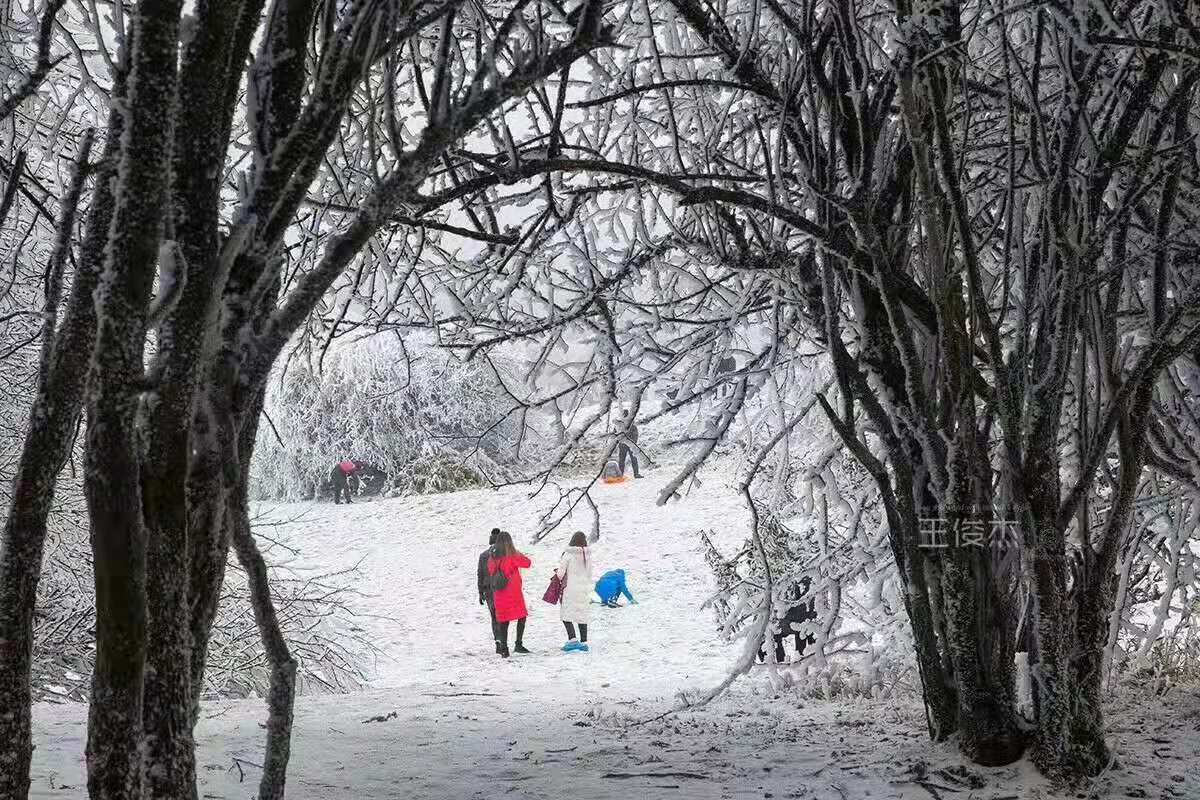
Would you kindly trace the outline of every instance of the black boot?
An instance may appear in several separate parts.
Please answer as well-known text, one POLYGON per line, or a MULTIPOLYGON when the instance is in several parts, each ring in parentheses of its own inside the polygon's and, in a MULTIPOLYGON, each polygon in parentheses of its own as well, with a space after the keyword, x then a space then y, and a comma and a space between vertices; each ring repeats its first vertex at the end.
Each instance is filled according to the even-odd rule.
POLYGON ((510 657, 510 653, 506 643, 500 642, 498 645, 498 652, 501 657, 506 659, 510 657))
POLYGON ((498 654, 502 654, 503 647, 501 643, 497 640, 495 643, 495 652, 498 654))
POLYGON ((517 621, 516 632, 516 641, 514 649, 514 652, 520 654, 527 654, 530 652, 523 646, 523 635, 525 631, 526 623, 526 619, 524 617, 517 621))

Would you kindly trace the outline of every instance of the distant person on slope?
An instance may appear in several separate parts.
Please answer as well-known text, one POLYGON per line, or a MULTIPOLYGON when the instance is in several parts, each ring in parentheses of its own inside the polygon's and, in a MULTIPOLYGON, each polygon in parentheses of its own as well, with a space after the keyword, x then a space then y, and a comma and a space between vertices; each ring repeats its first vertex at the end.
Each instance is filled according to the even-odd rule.
POLYGON ((637 447, 638 437, 638 428, 630 419, 630 410, 624 410, 621 415, 619 424, 622 428, 628 423, 630 428, 620 437, 618 455, 620 474, 624 476, 626 460, 630 460, 635 479, 641 477, 637 458, 637 454, 641 449, 637 447))
POLYGON ((342 495, 344 494, 346 503, 351 504, 351 488, 350 483, 352 476, 357 489, 357 478, 356 474, 358 466, 354 460, 345 459, 334 466, 330 475, 330 479, 333 489, 334 504, 340 504, 342 495))
POLYGON ((490 583, 488 569, 488 563, 494 557, 496 540, 500 532, 500 528, 493 528, 489 537, 489 548, 481 553, 478 561, 477 580, 480 604, 486 604, 489 613, 492 636, 494 640, 496 653, 500 655, 502 648, 499 633, 499 625, 497 621, 493 593, 490 583))
POLYGON ((563 648, 563 652, 588 651, 588 625, 590 615, 592 580, 588 552, 587 536, 581 531, 575 531, 555 570, 556 574, 565 585, 560 602, 560 614, 569 638, 563 648), (575 631, 578 625, 578 639, 575 631))
POLYGON ((523 646, 523 637, 527 615, 527 608, 523 594, 520 570, 531 567, 531 560, 516 549, 510 534, 506 531, 500 531, 497 536, 493 555, 487 564, 489 578, 493 591, 495 613, 500 631, 499 641, 500 645, 499 654, 505 658, 509 658, 508 638, 509 622, 517 621, 515 645, 513 652, 525 654, 530 652, 523 646))
POLYGON ((604 573, 595 586, 595 591, 603 605, 612 608, 618 607, 618 599, 620 595, 624 595, 632 605, 637 603, 627 586, 624 570, 619 569, 604 573))

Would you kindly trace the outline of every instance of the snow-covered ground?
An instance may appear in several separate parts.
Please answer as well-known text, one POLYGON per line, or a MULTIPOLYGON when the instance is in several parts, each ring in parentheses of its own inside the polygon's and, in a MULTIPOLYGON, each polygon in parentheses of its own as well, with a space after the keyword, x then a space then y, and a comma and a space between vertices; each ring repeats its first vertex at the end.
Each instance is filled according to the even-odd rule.
MULTIPOLYGON (((291 798, 617 798, 909 798, 1009 800, 1056 797, 1026 764, 993 770, 962 766, 952 745, 929 746, 919 705, 910 701, 810 703, 788 694, 774 696, 760 673, 738 683, 730 693, 703 710, 667 715, 679 690, 706 689, 722 680, 739 651, 717 640, 710 612, 698 608, 714 585, 694 536, 700 528, 714 530, 718 546, 733 547, 745 538, 745 512, 734 490, 716 474, 680 501, 658 508, 654 502, 664 471, 631 484, 598 489, 603 517, 602 539, 592 550, 597 572, 624 567, 639 605, 612 610, 595 607, 588 654, 560 653, 564 633, 555 609, 539 600, 571 528, 535 545, 527 544, 542 505, 517 488, 336 505, 288 505, 259 510, 273 519, 300 519, 274 531, 321 572, 356 564, 361 622, 380 654, 369 690, 354 695, 299 698, 288 792, 291 798), (509 529, 534 563, 524 582, 531 616, 525 640, 532 656, 496 657, 475 585, 476 560, 493 525, 509 529)), ((1163 698, 1114 701, 1110 719, 1120 761, 1090 787, 1060 797, 1200 798, 1200 692, 1177 688, 1163 698)), ((261 701, 207 703, 198 733, 202 798, 253 798, 264 739, 261 701)), ((37 706, 34 798, 81 797, 84 792, 85 707, 68 704, 37 706)))

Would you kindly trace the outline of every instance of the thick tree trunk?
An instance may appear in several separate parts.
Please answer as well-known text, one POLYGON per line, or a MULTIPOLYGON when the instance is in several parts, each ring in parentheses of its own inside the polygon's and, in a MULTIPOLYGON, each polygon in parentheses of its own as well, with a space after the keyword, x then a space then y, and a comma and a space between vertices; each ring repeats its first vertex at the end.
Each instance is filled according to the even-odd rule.
MULTIPOLYGON (((229 267, 220 259, 219 214, 221 184, 230 131, 250 42, 259 23, 263 0, 231 0, 222 3, 200 2, 181 60, 179 123, 174 134, 172 205, 175 236, 187 273, 177 307, 164 321, 159 333, 162 390, 150 419, 147 459, 160 465, 147 483, 162 501, 147 518, 151 539, 163 544, 150 550, 151 570, 171 574, 187 591, 168 589, 171 602, 163 606, 162 625, 152 619, 152 629, 161 629, 166 647, 151 651, 153 669, 175 673, 169 683, 172 708, 187 683, 187 728, 189 733, 197 719, 206 656, 228 552, 225 516, 227 482, 221 473, 220 457, 210 437, 213 422, 197 402, 213 350, 219 301, 229 267)), ((158 688, 147 686, 147 703, 157 703, 158 688)))
POLYGON ((1077 596, 1075 650, 1071 662, 1071 671, 1074 688, 1070 726, 1070 745, 1073 768, 1080 774, 1092 776, 1100 773, 1109 764, 1111 753, 1105 741, 1103 698, 1105 655, 1112 609, 1115 601, 1117 578, 1111 571, 1097 572, 1090 574, 1085 587, 1076 591, 1077 596))
MULTIPOLYGON (((93 800, 121 800, 141 797, 143 776, 151 798, 190 798, 194 785, 188 785, 188 760, 179 743, 179 718, 187 709, 186 689, 179 708, 152 708, 153 733, 145 740, 148 767, 143 773, 143 697, 147 641, 146 552, 138 417, 144 384, 143 365, 148 304, 158 260, 163 204, 169 168, 176 94, 180 0, 140 5, 132 24, 126 126, 116 184, 116 203, 104 273, 97 296, 97 341, 92 374, 94 384, 89 414, 86 485, 91 521, 96 593, 96 662, 93 676, 87 751, 89 791, 93 800)), ((156 576, 150 587, 171 599, 184 588, 164 584, 176 576, 156 576)), ((172 679, 152 674, 151 682, 172 679)))
POLYGON ((1068 731, 1070 708, 1071 677, 1068 662, 1068 645, 1070 630, 1066 600, 1067 585, 1067 570, 1063 536, 1048 522, 1040 522, 1036 531, 1033 558, 1033 570, 1035 589, 1034 629, 1037 642, 1037 662, 1034 668, 1034 700, 1038 718, 1034 741, 1033 760, 1044 775, 1060 778, 1069 772, 1068 731))
MULTIPOLYGON (((113 210, 111 179, 114 173, 113 157, 121 129, 121 118, 115 111, 109 118, 110 138, 107 142, 89 212, 86 236, 69 296, 66 315, 56 334, 48 364, 44 364, 15 479, 14 492, 0 545, 0 800, 27 797, 32 746, 30 729, 32 630, 48 518, 53 502, 58 474, 70 453, 85 394, 85 384, 95 338, 95 307, 93 295, 102 266, 103 253, 113 210)), ((114 94, 120 96, 122 82, 119 76, 114 94)))
POLYGON ((183 281, 177 304, 158 329, 160 348, 153 369, 161 388, 147 399, 144 423, 146 472, 143 483, 148 541, 149 594, 156 599, 150 615, 150 644, 146 698, 147 766, 154 769, 166 760, 178 766, 169 792, 177 796, 196 784, 192 730, 197 716, 203 665, 223 574, 227 548, 222 545, 225 482, 220 479, 219 448, 209 437, 211 432, 233 441, 234 431, 214 431, 196 402, 216 344, 219 303, 230 260, 220 258, 218 242, 220 179, 233 104, 227 85, 238 81, 250 26, 238 26, 241 3, 204 4, 184 56, 186 73, 181 81, 181 123, 174 140, 173 204, 178 257, 176 281, 183 281))
POLYGON ((1108 766, 1111 754, 1105 740, 1103 693, 1106 665, 1105 657, 1111 626, 1119 625, 1119 614, 1114 615, 1118 582, 1116 567, 1122 539, 1128 528, 1134 501, 1145 461, 1147 422, 1152 411, 1153 384, 1147 380, 1135 391, 1128 412, 1118 425, 1120 463, 1119 478, 1097 548, 1093 548, 1091 535, 1086 538, 1080 586, 1076 588, 1076 626, 1070 666, 1074 692, 1070 731, 1072 766, 1077 774, 1094 776, 1108 766))
POLYGON ((232 405, 232 387, 226 382, 210 379, 210 384, 202 394, 195 417, 193 454, 188 486, 191 510, 189 547, 190 555, 190 622, 193 644, 191 656, 192 694, 192 726, 197 722, 209 640, 218 611, 235 521, 232 513, 233 495, 242 481, 240 473, 247 469, 253 450, 258 421, 265 399, 265 390, 256 393, 242 415, 235 415, 232 405))
POLYGON ((930 737, 935 741, 944 741, 958 729, 958 702, 952 678, 944 669, 944 663, 938 640, 938 623, 927 578, 924 554, 915 545, 918 528, 915 519, 906 534, 902 529, 891 537, 891 544, 901 570, 905 586, 904 599, 913 634, 917 663, 926 710, 930 737))
POLYGON ((188 599, 187 516, 184 492, 186 462, 165 464, 156 459, 149 459, 144 468, 142 486, 146 529, 146 594, 153 601, 148 611, 146 675, 144 689, 143 726, 146 739, 145 749, 144 780, 152 798, 190 798, 195 784, 195 759, 191 720, 191 636, 188 599))
MULTIPOLYGON (((131 392, 106 392, 93 404, 89 417, 86 490, 91 521, 96 603, 96 655, 92 682, 87 745, 88 787, 92 800, 133 800, 141 796, 142 693, 146 643, 145 547, 140 515, 139 469, 134 429, 137 396, 131 392)), ((129 359, 105 358, 103 368, 115 376, 130 378, 129 359)))
MULTIPOLYGON (((191 694, 190 705, 190 724, 194 729, 199 717, 199 705, 203 690, 206 661, 212 628, 219 608, 220 591, 223 585, 230 543, 229 522, 226 511, 227 494, 221 481, 205 483, 211 494, 193 505, 189 523, 189 625, 191 636, 190 669, 191 694)), ((199 498, 200 486, 191 491, 199 498)))
POLYGON ((973 761, 986 766, 998 766, 1011 763, 1021 756, 1024 746, 1015 723, 1011 663, 1001 673, 994 672, 992 654, 998 650, 1010 652, 1012 648, 994 640, 1009 633, 995 624, 994 588, 986 551, 973 547, 956 546, 944 561, 949 648, 954 661, 958 700, 958 711, 961 751, 973 761))

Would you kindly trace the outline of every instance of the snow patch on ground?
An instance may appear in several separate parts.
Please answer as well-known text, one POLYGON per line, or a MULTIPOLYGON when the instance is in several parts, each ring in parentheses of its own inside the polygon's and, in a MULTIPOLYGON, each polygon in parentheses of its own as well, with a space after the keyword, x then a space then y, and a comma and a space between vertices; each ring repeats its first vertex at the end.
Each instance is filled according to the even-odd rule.
MULTIPOLYGON (((356 695, 303 697, 298 700, 288 796, 301 799, 376 798, 614 798, 902 798, 982 800, 1083 797, 1191 798, 1200 796, 1200 690, 1176 688, 1162 698, 1120 698, 1109 711, 1118 764, 1081 793, 1054 794, 1026 763, 996 770, 963 765, 951 744, 929 745, 920 706, 912 701, 810 703, 790 694, 775 695, 759 670, 706 709, 668 715, 680 690, 692 691, 718 684, 741 651, 717 640, 710 612, 699 607, 714 587, 695 533, 712 529, 718 545, 731 551, 745 539, 747 515, 727 476, 714 472, 680 501, 655 507, 656 492, 669 476, 657 470, 641 481, 596 490, 602 515, 602 539, 593 549, 597 572, 624 567, 639 605, 612 610, 595 607, 588 654, 559 652, 565 635, 557 614, 539 599, 571 528, 529 545, 542 504, 516 488, 372 501, 346 506, 294 504, 258 508, 263 520, 297 520, 269 533, 297 549, 315 574, 356 564, 361 627, 380 652, 368 690, 356 695), (531 616, 525 641, 534 654, 504 661, 495 655, 475 584, 475 564, 492 526, 508 528, 535 564, 524 579, 531 616)), ((264 737, 262 701, 206 703, 198 733, 200 795, 205 798, 252 798, 257 785, 264 737)), ((85 792, 85 706, 40 704, 35 709, 34 798, 82 797, 85 792)), ((586 530, 589 519, 582 514, 572 525, 586 530)))

